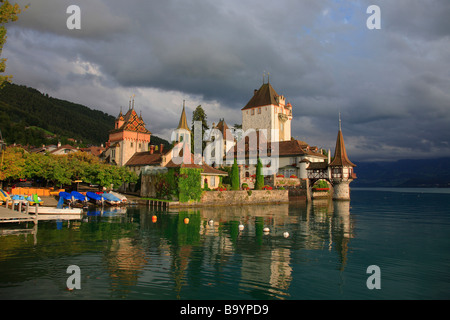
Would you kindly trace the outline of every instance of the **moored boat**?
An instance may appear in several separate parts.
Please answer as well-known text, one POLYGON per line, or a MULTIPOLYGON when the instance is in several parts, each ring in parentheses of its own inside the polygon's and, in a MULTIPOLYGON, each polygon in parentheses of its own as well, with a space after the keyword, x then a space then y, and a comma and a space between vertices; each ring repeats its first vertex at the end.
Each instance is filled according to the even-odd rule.
POLYGON ((87 206, 88 198, 84 195, 76 191, 72 191, 70 194, 72 197, 72 206, 75 207, 85 207, 87 206))
POLYGON ((5 190, 0 189, 0 203, 4 203, 4 202, 6 203, 7 201, 11 201, 11 198, 9 194, 4 191, 5 190))
POLYGON ((112 191, 109 192, 109 193, 117 197, 122 203, 122 204, 126 204, 127 200, 127 198, 123 195, 119 193, 112 191))
POLYGON ((67 192, 60 192, 59 194, 59 198, 58 207, 62 206, 62 204, 66 204, 71 205, 73 200, 71 194, 67 192))
POLYGON ((104 201, 104 198, 100 195, 96 193, 92 192, 86 192, 86 197, 87 195, 88 201, 89 201, 97 205, 103 205, 104 201))
POLYGON ((24 204, 28 203, 28 201, 24 195, 13 195, 11 198, 12 201, 17 204, 17 203, 22 202, 24 204))
POLYGON ((106 203, 112 206, 117 206, 121 204, 122 202, 119 198, 114 195, 110 193, 106 193, 106 192, 100 195, 105 199, 105 203, 106 203))
POLYGON ((83 212, 82 208, 66 208, 46 207, 38 207, 38 214, 44 214, 49 215, 53 214, 60 215, 66 214, 70 215, 77 214, 82 214, 83 212))
POLYGON ((30 205, 37 205, 35 204, 43 205, 43 201, 42 200, 37 194, 32 194, 34 195, 30 195, 24 199, 28 201, 30 205))

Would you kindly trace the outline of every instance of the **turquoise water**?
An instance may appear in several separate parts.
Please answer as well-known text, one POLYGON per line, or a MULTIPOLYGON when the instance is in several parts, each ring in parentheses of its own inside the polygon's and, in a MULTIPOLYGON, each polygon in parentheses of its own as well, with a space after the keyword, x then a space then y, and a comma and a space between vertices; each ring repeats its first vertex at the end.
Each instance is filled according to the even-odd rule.
POLYGON ((352 189, 352 202, 316 201, 310 204, 300 202, 282 205, 209 208, 167 212, 153 212, 144 207, 130 207, 122 212, 88 212, 81 221, 59 222, 53 221, 39 222, 37 227, 21 225, 0 226, 0 299, 102 299, 207 300, 216 299, 237 300, 360 299, 450 299, 450 194, 442 189, 412 190, 380 190, 352 189), (66 281, 72 275, 66 271, 71 264, 80 267, 80 289, 68 290, 66 281), (366 272, 371 264, 379 267, 380 289, 367 289, 367 279, 372 275, 366 272))

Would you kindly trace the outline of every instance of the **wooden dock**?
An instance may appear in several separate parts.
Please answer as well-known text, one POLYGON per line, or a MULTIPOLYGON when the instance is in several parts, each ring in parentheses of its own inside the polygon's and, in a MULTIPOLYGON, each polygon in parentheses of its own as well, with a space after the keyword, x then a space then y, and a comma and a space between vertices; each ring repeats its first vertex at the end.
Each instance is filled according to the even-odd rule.
POLYGON ((0 223, 9 223, 32 222, 36 223, 41 220, 78 220, 82 219, 83 215, 82 211, 80 210, 76 212, 63 212, 59 211, 55 208, 54 212, 48 212, 47 207, 42 207, 42 211, 40 214, 39 210, 40 206, 39 205, 31 206, 27 203, 18 202, 18 203, 8 201, 5 206, 0 206, 0 223))
POLYGON ((36 221, 37 216, 35 216, 10 209, 11 208, 3 207, 4 206, 0 207, 0 223, 8 223, 27 222, 31 221, 36 223, 37 219, 36 221))
POLYGON ((157 208, 165 210, 169 210, 169 206, 170 204, 174 204, 174 202, 165 201, 161 200, 153 199, 149 199, 151 200, 146 200, 149 208, 157 208))

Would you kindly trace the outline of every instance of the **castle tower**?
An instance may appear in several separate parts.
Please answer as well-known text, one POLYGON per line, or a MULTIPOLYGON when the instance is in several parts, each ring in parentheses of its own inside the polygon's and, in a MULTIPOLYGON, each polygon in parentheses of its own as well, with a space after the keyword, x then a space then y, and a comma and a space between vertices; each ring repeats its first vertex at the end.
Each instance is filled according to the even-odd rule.
POLYGON ((349 185, 356 177, 352 169, 357 166, 351 162, 348 158, 345 146, 341 128, 341 121, 339 117, 339 129, 338 133, 333 161, 329 165, 331 173, 331 178, 333 185, 334 189, 333 200, 350 200, 350 189, 349 185))
POLYGON ((276 93, 276 92, 269 82, 263 84, 258 90, 254 90, 254 94, 247 104, 242 110, 242 128, 244 132, 250 129, 258 130, 263 129, 267 129, 267 140, 275 142, 276 138, 272 137, 271 130, 278 132, 278 141, 286 141, 291 140, 292 105, 290 103, 286 103, 285 97, 276 93))
POLYGON ((190 143, 191 136, 191 132, 187 123, 187 119, 186 117, 184 101, 183 102, 183 107, 178 126, 176 129, 172 134, 171 140, 176 143, 179 142, 185 141, 189 141, 190 143))
POLYGON ((148 151, 148 146, 151 136, 151 132, 146 127, 146 125, 142 118, 138 115, 134 109, 134 98, 132 103, 130 102, 130 107, 127 113, 123 115, 121 110, 115 121, 115 128, 109 132, 109 139, 107 143, 109 147, 107 161, 121 166, 125 165, 130 158, 137 152, 141 152, 148 151))

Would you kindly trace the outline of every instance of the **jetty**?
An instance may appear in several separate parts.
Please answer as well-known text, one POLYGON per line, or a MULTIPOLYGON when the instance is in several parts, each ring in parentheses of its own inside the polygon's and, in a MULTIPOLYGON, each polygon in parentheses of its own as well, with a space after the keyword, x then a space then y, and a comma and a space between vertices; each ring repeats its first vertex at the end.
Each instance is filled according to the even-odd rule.
POLYGON ((11 223, 32 222, 36 223, 40 220, 78 220, 82 218, 83 214, 82 209, 70 208, 72 209, 59 209, 52 207, 42 207, 38 205, 30 206, 28 202, 25 203, 21 201, 16 202, 14 201, 7 201, 5 206, 0 206, 0 223, 11 223))
POLYGON ((10 223, 27 222, 31 221, 32 222, 36 222, 36 217, 32 215, 14 210, 11 209, 6 207, 0 207, 0 223, 10 223))

